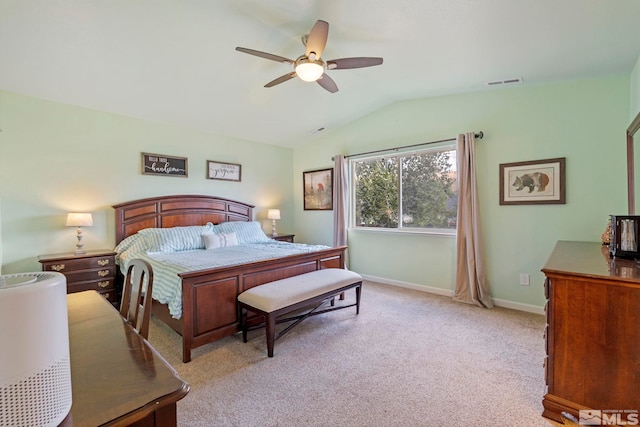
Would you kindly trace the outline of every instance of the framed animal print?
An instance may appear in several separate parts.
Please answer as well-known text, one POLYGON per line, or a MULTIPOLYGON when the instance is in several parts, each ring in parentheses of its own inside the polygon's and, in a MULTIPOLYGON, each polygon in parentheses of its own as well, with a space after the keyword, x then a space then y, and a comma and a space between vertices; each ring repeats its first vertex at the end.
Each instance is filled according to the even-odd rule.
POLYGON ((500 205, 548 204, 565 204, 565 157, 539 160, 500 164, 499 169, 500 176, 499 181, 500 205))

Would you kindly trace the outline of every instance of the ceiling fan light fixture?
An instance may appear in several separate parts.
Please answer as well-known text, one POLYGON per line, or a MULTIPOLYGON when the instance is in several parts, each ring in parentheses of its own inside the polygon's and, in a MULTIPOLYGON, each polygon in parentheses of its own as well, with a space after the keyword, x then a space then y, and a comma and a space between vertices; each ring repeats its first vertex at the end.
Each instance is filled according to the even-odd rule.
POLYGON ((301 58, 296 61, 295 70, 297 76, 304 81, 309 82, 313 82, 317 80, 321 77, 324 72, 324 63, 319 60, 313 61, 306 58, 301 58))

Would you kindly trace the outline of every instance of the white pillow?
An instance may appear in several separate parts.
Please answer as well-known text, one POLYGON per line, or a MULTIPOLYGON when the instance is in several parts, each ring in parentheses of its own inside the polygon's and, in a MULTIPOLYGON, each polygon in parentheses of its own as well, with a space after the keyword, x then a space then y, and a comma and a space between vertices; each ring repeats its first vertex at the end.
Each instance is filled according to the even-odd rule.
POLYGON ((212 249, 233 246, 238 246, 238 241, 235 233, 217 233, 215 234, 204 234, 203 236, 206 250, 212 249))

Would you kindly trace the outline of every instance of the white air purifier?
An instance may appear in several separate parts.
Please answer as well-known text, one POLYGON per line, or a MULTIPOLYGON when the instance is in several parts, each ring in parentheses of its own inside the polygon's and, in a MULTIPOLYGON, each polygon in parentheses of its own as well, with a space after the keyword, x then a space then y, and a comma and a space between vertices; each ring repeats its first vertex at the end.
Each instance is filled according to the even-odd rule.
POLYGON ((25 426, 58 426, 70 412, 72 399, 67 305, 66 298, 66 276, 56 272, 37 272, 0 276, 0 426, 10 427, 25 426))

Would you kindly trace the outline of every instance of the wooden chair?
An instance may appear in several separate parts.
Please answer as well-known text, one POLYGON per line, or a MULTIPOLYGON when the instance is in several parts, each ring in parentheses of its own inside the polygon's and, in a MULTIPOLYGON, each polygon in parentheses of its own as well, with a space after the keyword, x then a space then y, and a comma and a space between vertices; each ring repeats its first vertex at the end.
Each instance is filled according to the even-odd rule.
POLYGON ((153 280, 153 271, 151 265, 142 259, 133 259, 129 264, 125 278, 120 309, 120 313, 128 323, 132 325, 142 337, 148 339, 149 328, 152 300, 151 296, 153 280))

